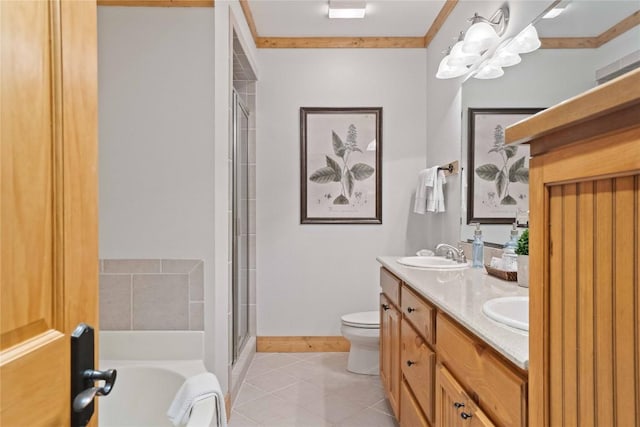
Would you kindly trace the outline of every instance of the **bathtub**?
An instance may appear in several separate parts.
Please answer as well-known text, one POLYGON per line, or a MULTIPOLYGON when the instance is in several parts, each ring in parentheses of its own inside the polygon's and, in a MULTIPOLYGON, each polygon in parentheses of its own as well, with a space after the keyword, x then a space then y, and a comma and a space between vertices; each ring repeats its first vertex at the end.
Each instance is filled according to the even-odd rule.
MULTIPOLYGON (((117 378, 112 393, 99 399, 99 426, 104 427, 123 427, 127 426, 144 427, 173 427, 166 413, 176 393, 186 378, 206 371, 203 361, 203 333, 198 331, 101 331, 99 341, 100 354, 99 368, 103 370, 113 368, 117 369, 117 378)), ((216 426, 217 407, 215 398, 211 397, 195 404, 187 427, 203 427, 216 426)))

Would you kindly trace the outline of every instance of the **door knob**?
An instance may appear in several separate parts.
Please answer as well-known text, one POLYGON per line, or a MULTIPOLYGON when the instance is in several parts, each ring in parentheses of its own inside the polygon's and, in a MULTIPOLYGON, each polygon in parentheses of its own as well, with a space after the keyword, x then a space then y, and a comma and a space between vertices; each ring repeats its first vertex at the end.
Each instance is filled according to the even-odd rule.
POLYGON ((411 307, 408 307, 407 310, 408 313, 413 313, 411 312, 416 311, 416 309, 411 307))
POLYGON ((104 371, 99 371, 88 369, 83 372, 83 378, 93 383, 93 381, 104 380, 105 384, 101 387, 96 387, 94 386, 86 389, 77 394, 73 402, 73 410, 76 412, 81 412, 93 401, 96 396, 107 396, 111 391, 116 379, 117 373, 116 369, 111 369, 104 371))
POLYGON ((390 308, 388 304, 382 304, 381 307, 386 311, 390 309, 388 308, 390 308))
POLYGON ((472 417, 472 415, 468 413, 462 412, 460 415, 463 420, 465 420, 472 417))

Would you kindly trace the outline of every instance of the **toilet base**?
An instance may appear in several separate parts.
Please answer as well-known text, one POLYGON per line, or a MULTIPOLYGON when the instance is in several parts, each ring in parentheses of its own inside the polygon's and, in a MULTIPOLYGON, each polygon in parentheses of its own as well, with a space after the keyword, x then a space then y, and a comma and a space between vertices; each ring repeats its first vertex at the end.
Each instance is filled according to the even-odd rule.
POLYGON ((360 347, 352 343, 348 358, 347 370, 353 373, 368 375, 379 375, 379 352, 378 348, 372 349, 373 348, 360 347))

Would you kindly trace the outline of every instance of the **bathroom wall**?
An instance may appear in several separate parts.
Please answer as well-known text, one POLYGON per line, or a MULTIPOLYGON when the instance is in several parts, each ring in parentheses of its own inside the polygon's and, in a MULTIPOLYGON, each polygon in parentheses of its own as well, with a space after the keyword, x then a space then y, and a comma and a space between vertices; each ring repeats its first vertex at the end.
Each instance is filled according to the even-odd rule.
POLYGON ((424 50, 330 49, 264 49, 259 51, 260 77, 258 82, 257 151, 257 316, 258 336, 340 335, 340 316, 344 313, 377 309, 379 287, 377 254, 410 254, 423 246, 426 217, 411 213, 417 174, 426 165, 426 61, 424 50), (382 177, 383 225, 300 225, 300 155, 299 110, 302 106, 328 107, 383 106, 382 177))
MULTIPOLYGON (((223 317, 214 320, 213 276, 214 256, 214 73, 214 8, 98 7, 99 163, 99 243, 100 257, 106 259, 182 259, 203 261, 205 334, 211 334, 215 320, 226 330, 226 298, 221 302, 223 317)), ((224 349, 220 356, 221 369, 212 369, 226 388, 227 346, 219 347, 224 349)), ((213 366, 213 356, 210 352, 207 365, 213 366)), ((222 335, 222 341, 226 343, 227 335, 222 335)))
POLYGON ((152 259, 137 260, 131 259, 106 259, 100 261, 99 293, 100 309, 100 330, 204 330, 204 272, 202 260, 152 259))

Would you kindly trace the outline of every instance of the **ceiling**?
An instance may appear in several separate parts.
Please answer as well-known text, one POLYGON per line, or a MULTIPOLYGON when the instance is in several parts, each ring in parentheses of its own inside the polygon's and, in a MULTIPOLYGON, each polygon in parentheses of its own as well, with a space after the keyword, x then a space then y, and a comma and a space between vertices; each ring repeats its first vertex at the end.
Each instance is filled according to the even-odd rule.
MULTIPOLYGON (((328 0, 248 0, 255 24, 256 33, 261 37, 292 37, 297 38, 320 37, 424 37, 433 24, 446 2, 442 0, 368 0, 366 8, 367 12, 365 19, 353 20, 327 19, 328 0)), ((593 37, 597 36, 640 9, 640 2, 636 0, 573 0, 568 3, 566 11, 557 18, 538 22, 536 26, 541 37, 593 37)), ((480 0, 459 0, 459 3, 476 3, 480 5, 488 2, 480 0)), ((553 0, 517 0, 520 2, 529 1, 553 3, 553 0)))

